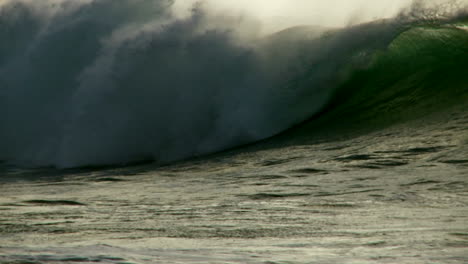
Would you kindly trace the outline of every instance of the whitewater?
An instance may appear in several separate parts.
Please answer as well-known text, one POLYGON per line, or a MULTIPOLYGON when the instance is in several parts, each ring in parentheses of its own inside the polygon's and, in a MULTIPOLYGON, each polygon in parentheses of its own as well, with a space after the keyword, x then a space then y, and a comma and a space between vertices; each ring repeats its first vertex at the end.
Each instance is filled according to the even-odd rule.
POLYGON ((325 106, 334 91, 354 69, 366 67, 374 53, 385 48, 405 27, 411 17, 390 21, 380 21, 335 32, 322 27, 294 28, 263 38, 253 17, 210 12, 200 4, 183 17, 175 15, 170 1, 141 1, 14 1, 3 5, 0 16, 2 37, 0 64, 1 101, 0 160, 29 167, 53 166, 63 168, 97 165, 126 164, 138 161, 154 161, 163 163, 214 152, 267 138, 307 119, 325 106), (327 30, 332 37, 318 37, 327 30))
POLYGON ((308 1, 304 0, 253 1, 87 0, 0 0, 0 263, 415 263, 467 263, 468 224, 468 111, 468 1, 394 1, 387 3, 363 0, 308 1))

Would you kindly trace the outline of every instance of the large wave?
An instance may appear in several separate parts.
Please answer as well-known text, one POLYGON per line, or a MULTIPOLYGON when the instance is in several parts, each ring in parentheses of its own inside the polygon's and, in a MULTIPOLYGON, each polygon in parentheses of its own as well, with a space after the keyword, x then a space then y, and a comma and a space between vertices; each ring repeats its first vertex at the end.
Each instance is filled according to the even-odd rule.
POLYGON ((254 19, 243 16, 222 16, 205 11, 201 4, 194 7, 189 17, 181 18, 174 15, 171 1, 126 0, 48 1, 17 1, 8 1, 0 7, 0 160, 28 166, 54 166, 62 168, 90 165, 121 164, 142 160, 166 162, 221 150, 272 136, 312 116, 323 108, 341 85, 358 70, 368 68, 372 63, 377 51, 384 51, 408 26, 408 19, 397 18, 359 25, 340 30, 317 27, 295 27, 267 37, 260 37, 255 30, 257 23, 254 19))

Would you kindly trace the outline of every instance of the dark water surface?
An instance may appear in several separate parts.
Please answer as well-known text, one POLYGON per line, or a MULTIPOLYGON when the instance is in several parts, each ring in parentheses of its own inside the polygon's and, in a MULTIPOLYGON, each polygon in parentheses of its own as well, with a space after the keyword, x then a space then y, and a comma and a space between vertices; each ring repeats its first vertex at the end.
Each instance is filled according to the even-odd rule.
POLYGON ((122 168, 60 171, 50 170, 24 170, 3 166, 0 190, 0 263, 466 263, 468 240, 468 115, 460 108, 431 118, 397 125, 381 130, 328 142, 318 138, 308 144, 265 144, 163 167, 144 165, 122 168))
POLYGON ((0 227, 0 263, 16 264, 65 263, 261 263, 265 264, 332 263, 468 263, 468 49, 467 12, 456 10, 448 16, 439 16, 439 10, 414 10, 397 18, 331 30, 308 27, 297 27, 245 43, 234 41, 239 30, 233 20, 217 25, 203 10, 195 8, 191 17, 181 20, 171 18, 170 1, 101 0, 88 3, 65 1, 63 5, 14 1, 0 7, 0 161, 0 227), (156 162, 129 166, 92 167, 77 169, 24 169, 29 166, 70 168, 88 165, 125 164, 146 159, 156 162), (290 131, 255 144, 203 157, 198 156, 270 137, 295 125, 290 131), (167 161, 199 157, 163 166, 167 161))

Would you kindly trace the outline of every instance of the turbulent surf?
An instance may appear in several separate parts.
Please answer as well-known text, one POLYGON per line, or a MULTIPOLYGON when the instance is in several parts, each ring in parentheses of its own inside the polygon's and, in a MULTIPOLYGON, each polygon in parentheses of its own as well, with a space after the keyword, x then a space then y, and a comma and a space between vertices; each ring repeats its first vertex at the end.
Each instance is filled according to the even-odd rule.
POLYGON ((289 263, 293 264, 362 263, 467 263, 468 229, 468 11, 465 0, 404 1, 340 0, 203 0, 183 12, 177 4, 191 7, 191 0, 0 0, 0 263, 181 263, 289 263), (298 14, 304 11, 313 21, 326 20, 338 5, 341 13, 353 14, 352 5, 361 3, 365 8, 347 24, 298 24, 266 23, 261 13, 266 9, 299 7, 294 21, 303 21, 298 14), (406 2, 390 15, 378 15, 396 2, 406 2), (374 4, 376 19, 365 19, 365 10, 374 4), (245 13, 222 8, 232 5, 246 9, 245 13))
POLYGON ((466 103, 468 99, 468 48, 467 15, 461 7, 442 16, 428 14, 426 10, 412 10, 401 13, 398 17, 351 26, 342 29, 306 26, 290 28, 268 36, 261 36, 255 29, 256 21, 249 17, 211 15, 200 5, 194 8, 190 16, 181 18, 174 15, 169 1, 103 1, 59 1, 54 2, 6 1, 0 8, 0 159, 9 163, 31 167, 53 166, 63 168, 93 165, 124 164, 141 161, 155 161, 160 164, 223 150, 268 138, 295 126, 288 140, 300 140, 324 128, 341 127, 363 130, 373 129, 466 103))

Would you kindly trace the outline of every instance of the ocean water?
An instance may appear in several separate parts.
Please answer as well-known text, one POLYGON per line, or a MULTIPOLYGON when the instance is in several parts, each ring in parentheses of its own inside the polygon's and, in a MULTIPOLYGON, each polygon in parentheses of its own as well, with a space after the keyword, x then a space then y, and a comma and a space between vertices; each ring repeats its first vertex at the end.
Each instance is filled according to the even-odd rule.
POLYGON ((241 29, 255 26, 253 20, 211 16, 201 6, 185 19, 174 17, 167 1, 100 1, 81 2, 65 1, 48 2, 12 1, 0 5, 0 214, 0 263, 289 263, 468 263, 468 38, 466 9, 461 5, 436 11, 415 6, 395 17, 342 28, 297 26, 264 37, 241 29))

